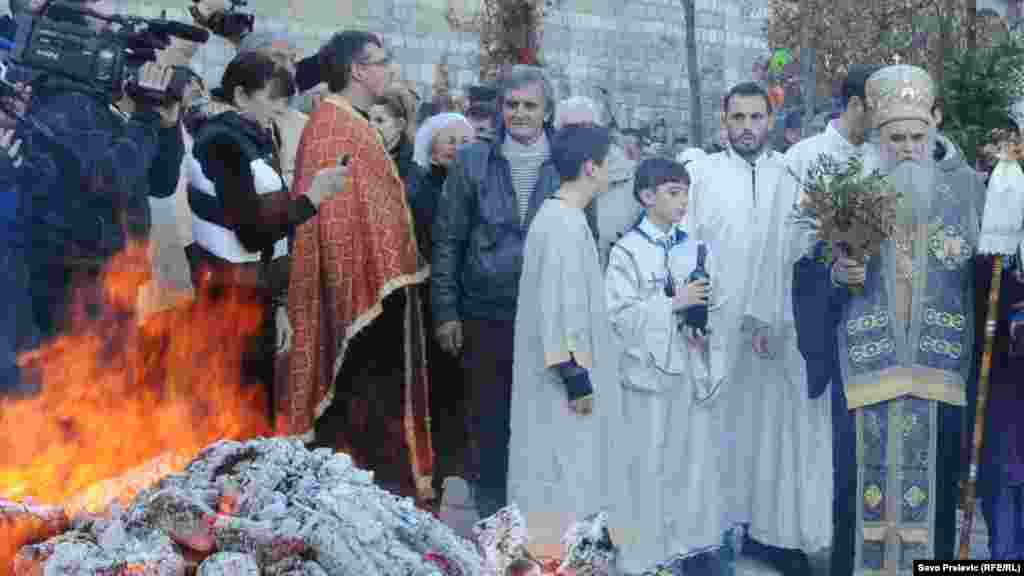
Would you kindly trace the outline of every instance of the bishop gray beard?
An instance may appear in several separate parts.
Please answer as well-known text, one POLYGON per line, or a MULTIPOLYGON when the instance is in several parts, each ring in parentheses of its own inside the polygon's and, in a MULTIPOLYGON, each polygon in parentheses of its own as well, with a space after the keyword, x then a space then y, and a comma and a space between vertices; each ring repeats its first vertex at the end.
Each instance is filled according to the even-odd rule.
POLYGON ((929 207, 936 184, 936 166, 933 160, 929 157, 919 161, 910 160, 898 162, 889 170, 887 178, 895 191, 903 195, 902 203, 905 209, 903 216, 910 216, 909 212, 912 212, 914 222, 923 222, 928 216, 929 207))

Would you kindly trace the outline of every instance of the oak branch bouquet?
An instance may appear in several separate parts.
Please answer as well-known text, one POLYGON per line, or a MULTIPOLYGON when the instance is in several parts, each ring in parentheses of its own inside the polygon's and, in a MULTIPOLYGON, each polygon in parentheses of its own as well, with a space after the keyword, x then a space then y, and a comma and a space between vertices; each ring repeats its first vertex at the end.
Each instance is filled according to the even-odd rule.
POLYGON ((790 222, 800 228, 813 233, 826 245, 819 259, 827 265, 838 248, 849 258, 864 265, 872 255, 878 254, 882 244, 893 236, 902 194, 895 191, 878 170, 865 175, 862 160, 854 157, 844 164, 823 153, 803 177, 789 170, 799 184, 802 194, 791 215, 790 222))

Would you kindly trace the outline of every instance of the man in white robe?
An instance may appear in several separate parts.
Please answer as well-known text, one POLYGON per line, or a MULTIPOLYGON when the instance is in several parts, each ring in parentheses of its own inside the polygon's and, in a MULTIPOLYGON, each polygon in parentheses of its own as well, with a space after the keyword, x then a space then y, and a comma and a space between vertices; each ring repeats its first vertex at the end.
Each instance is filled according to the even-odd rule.
POLYGON ((793 206, 796 188, 781 157, 765 145, 772 126, 771 107, 766 91, 754 83, 736 85, 725 98, 723 123, 728 133, 729 148, 697 162, 689 228, 699 240, 706 241, 717 258, 719 274, 716 293, 723 301, 731 384, 722 391, 724 431, 722 483, 729 521, 748 525, 743 552, 769 563, 784 574, 806 574, 811 569, 805 551, 816 551, 829 545, 832 536, 830 511, 832 502, 830 404, 810 401, 806 392, 806 375, 791 322, 787 322, 790 296, 784 279, 786 215, 778 206, 793 206))
POLYGON ((538 556, 559 556, 561 538, 572 523, 603 509, 612 512, 609 499, 612 478, 605 459, 610 453, 609 423, 619 414, 616 353, 613 347, 605 301, 604 285, 596 246, 583 209, 594 197, 608 187, 607 159, 611 136, 601 127, 575 126, 562 129, 552 143, 552 157, 563 182, 558 192, 543 203, 531 225, 526 239, 515 320, 508 501, 522 510, 530 537, 529 551, 538 556))
MULTIPOLYGON (((708 302, 710 287, 707 281, 686 282, 698 261, 699 247, 679 226, 687 208, 690 178, 682 164, 656 157, 642 162, 636 174, 637 201, 645 207, 643 218, 612 247, 606 278, 608 308, 619 347, 623 412, 616 457, 625 464, 631 513, 628 526, 621 526, 620 567, 630 574, 652 569, 655 563, 678 555, 703 556, 700 572, 718 573, 719 560, 714 553, 722 544, 722 504, 718 486, 720 407, 717 396, 725 380, 724 340, 717 331, 720 308, 709 310, 709 334, 697 336, 681 323, 688 308, 708 302)), ((709 258, 704 264, 709 276, 715 277, 709 258)))
MULTIPOLYGON (((854 531, 856 524, 856 441, 853 415, 848 409, 838 365, 838 351, 834 328, 838 321, 838 315, 833 314, 831 331, 817 336, 805 331, 798 340, 799 348, 806 361, 808 397, 814 400, 825 394, 831 403, 833 456, 831 464, 823 459, 819 463, 821 469, 811 474, 816 478, 825 473, 832 474, 834 508, 817 512, 832 516, 834 536, 832 546, 830 574, 834 576, 849 576, 853 571, 854 531)), ((852 159, 875 155, 873 144, 865 143, 870 120, 865 101, 865 86, 868 78, 878 67, 857 65, 851 66, 842 86, 842 114, 828 124, 824 132, 801 141, 787 151, 786 160, 792 177, 803 179, 824 154, 842 166, 852 159)), ((832 290, 830 275, 823 264, 818 264, 813 256, 802 260, 794 271, 792 257, 801 258, 800 246, 791 249, 791 257, 784 260, 782 273, 788 282, 794 273, 801 277, 800 284, 817 282, 817 289, 832 290)), ((792 209, 790 204, 780 203, 779 214, 792 209)), ((828 316, 832 309, 818 311, 828 316)), ((791 313, 786 317, 793 323, 791 313)))

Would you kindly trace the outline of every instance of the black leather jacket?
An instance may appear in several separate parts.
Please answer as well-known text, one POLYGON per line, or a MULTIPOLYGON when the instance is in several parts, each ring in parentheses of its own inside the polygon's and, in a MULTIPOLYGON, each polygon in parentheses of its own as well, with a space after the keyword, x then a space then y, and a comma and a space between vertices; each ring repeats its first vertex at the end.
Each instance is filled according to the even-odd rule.
MULTIPOLYGON (((551 159, 542 164, 536 187, 531 195, 526 222, 521 223, 508 160, 501 153, 501 144, 506 136, 500 128, 495 143, 479 142, 460 149, 449 170, 441 196, 438 200, 433 228, 431 300, 435 325, 462 319, 499 320, 514 321, 526 232, 542 202, 558 190, 561 180, 551 159)), ((551 141, 553 135, 549 130, 546 134, 551 141)))

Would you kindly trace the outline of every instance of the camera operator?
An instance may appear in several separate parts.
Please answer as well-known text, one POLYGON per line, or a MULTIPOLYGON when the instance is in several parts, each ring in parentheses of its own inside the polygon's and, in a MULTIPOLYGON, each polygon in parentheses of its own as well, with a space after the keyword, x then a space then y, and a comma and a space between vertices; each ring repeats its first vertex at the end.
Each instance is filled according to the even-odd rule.
MULTIPOLYGON (((152 224, 148 196, 167 197, 175 192, 183 153, 183 143, 178 123, 179 102, 155 104, 145 99, 122 98, 118 101, 83 83, 50 75, 36 75, 29 109, 35 121, 48 129, 52 135, 26 126, 18 132, 25 145, 27 162, 41 169, 42 175, 24 183, 32 199, 32 294, 37 323, 44 335, 51 335, 63 328, 69 311, 70 287, 83 288, 85 294, 97 295, 100 268, 132 239, 146 237, 152 224)), ((174 71, 165 65, 147 61, 138 71, 138 86, 159 93, 165 92, 174 71)), ((51 18, 84 24, 98 32, 110 25, 102 18, 66 13, 53 14, 51 18)), ((78 0, 78 5, 100 16, 112 16, 111 0, 78 0)))
POLYGON ((16 361, 17 354, 36 345, 38 336, 32 315, 30 290, 26 256, 28 247, 24 214, 25 208, 17 178, 20 173, 31 173, 32 167, 25 164, 21 151, 21 142, 16 138, 14 130, 9 128, 0 128, 0 297, 0 312, 6 321, 0 324, 0 396, 29 392, 31 388, 23 377, 16 361))
MULTIPOLYGON (((232 22, 227 25, 223 24, 225 15, 233 13, 231 0, 193 0, 193 6, 191 12, 197 24, 209 29, 226 40, 233 45, 240 51, 246 51, 247 47, 243 43, 247 36, 253 34, 250 15, 248 26, 232 22)), ((293 44, 286 49, 291 50, 291 63, 289 67, 293 72, 298 93, 303 93, 321 84, 321 75, 319 57, 319 53, 300 59, 296 58, 297 54, 293 44)), ((274 58, 275 54, 267 54, 274 58)))

